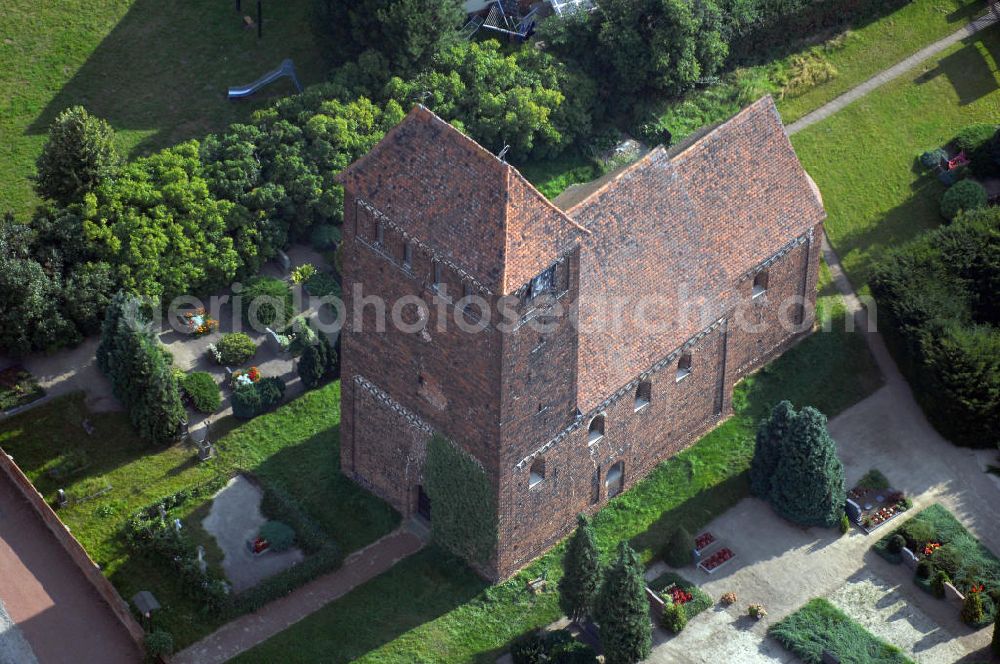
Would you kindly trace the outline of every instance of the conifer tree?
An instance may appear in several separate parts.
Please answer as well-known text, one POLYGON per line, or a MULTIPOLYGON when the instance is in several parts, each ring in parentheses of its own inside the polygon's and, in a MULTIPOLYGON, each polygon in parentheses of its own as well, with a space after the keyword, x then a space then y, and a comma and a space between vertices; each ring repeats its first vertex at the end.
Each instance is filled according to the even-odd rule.
POLYGON ((831 527, 836 526, 842 514, 846 500, 844 468, 837 454, 836 446, 827 429, 827 418, 815 408, 805 406, 796 417, 780 448, 780 456, 774 470, 770 499, 773 508, 784 517, 800 525, 831 527))
POLYGON ((607 664, 635 664, 648 656, 651 650, 651 626, 642 568, 635 553, 627 543, 623 541, 618 546, 617 560, 607 569, 595 606, 595 618, 600 626, 600 637, 604 650, 607 664))
POLYGON ((774 473, 781 455, 781 449, 797 416, 793 406, 789 401, 785 400, 776 405, 768 418, 761 421, 756 434, 755 450, 750 469, 751 493, 766 499, 770 496, 774 473))
POLYGON ((570 539, 563 560, 563 576, 559 583, 559 604, 564 613, 573 620, 578 621, 591 615, 600 585, 601 571, 598 551, 592 527, 586 516, 580 514, 577 519, 578 527, 570 539))

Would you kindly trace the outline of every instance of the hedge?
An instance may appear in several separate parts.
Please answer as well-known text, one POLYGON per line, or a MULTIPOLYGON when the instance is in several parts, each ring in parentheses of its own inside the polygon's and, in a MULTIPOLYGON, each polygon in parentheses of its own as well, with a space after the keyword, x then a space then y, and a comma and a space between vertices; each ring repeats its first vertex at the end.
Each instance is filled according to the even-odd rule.
POLYGON ((240 419, 251 419, 277 406, 283 397, 285 389, 285 384, 279 377, 266 377, 255 383, 238 387, 233 392, 231 401, 234 416, 240 419))
POLYGON ((201 413, 212 413, 218 410, 221 404, 221 396, 219 387, 212 375, 206 372, 193 372, 184 376, 181 381, 183 392, 190 398, 192 406, 201 413))
POLYGON ((879 326, 888 346, 932 425, 951 441, 962 446, 992 448, 1000 441, 1000 324, 1000 208, 986 208, 964 213, 952 224, 924 234, 911 243, 888 254, 875 268, 870 288, 879 306, 879 326))

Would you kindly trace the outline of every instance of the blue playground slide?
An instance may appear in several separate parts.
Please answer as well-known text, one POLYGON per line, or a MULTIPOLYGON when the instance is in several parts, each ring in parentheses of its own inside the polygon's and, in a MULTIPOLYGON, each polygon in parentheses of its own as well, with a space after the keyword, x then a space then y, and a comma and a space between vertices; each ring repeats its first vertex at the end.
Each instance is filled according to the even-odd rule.
POLYGON ((302 93, 302 87, 297 77, 292 59, 285 59, 280 66, 264 75, 252 83, 242 86, 230 87, 228 90, 228 99, 237 99, 249 97, 257 92, 262 88, 279 79, 286 76, 290 78, 294 84, 298 92, 302 93))

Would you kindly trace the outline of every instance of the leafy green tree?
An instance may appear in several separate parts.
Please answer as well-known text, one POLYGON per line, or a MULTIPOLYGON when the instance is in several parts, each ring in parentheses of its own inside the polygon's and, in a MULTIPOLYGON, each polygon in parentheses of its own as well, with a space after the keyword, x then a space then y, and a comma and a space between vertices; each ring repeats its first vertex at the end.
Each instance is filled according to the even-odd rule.
POLYGON ((600 627, 600 636, 607 664, 635 664, 648 656, 651 650, 651 626, 642 567, 635 553, 623 540, 618 547, 617 560, 607 569, 595 606, 595 618, 600 627))
POLYGON ((17 258, 5 255, 0 247, 0 346, 12 354, 21 355, 39 351, 49 351, 77 343, 80 338, 76 327, 65 315, 60 306, 62 302, 62 289, 59 277, 47 274, 41 265, 31 258, 17 258))
POLYGON ((89 262, 80 265, 71 271, 65 282, 64 291, 65 313, 72 320, 83 335, 92 335, 99 331, 106 310, 117 287, 111 266, 104 262, 89 262))
POLYGON ((773 477, 781 455, 783 445, 797 417, 793 405, 785 399, 774 407, 769 417, 761 422, 756 433, 755 449, 749 472, 752 493, 762 498, 767 498, 771 495, 773 477))
POLYGON ((837 454, 836 446, 827 429, 827 418, 815 408, 807 406, 800 411, 782 445, 781 454, 775 469, 770 496, 770 501, 775 510, 784 517, 800 525, 834 527, 843 513, 846 498, 844 468, 837 454))
POLYGON ((984 621, 985 617, 982 597, 982 593, 970 591, 966 594, 960 614, 961 619, 968 625, 972 626, 978 625, 984 621))
POLYGON ((569 542, 563 560, 563 576, 559 582, 559 604, 564 613, 572 619, 578 621, 591 615, 601 580, 601 568, 597 546, 592 526, 586 516, 579 514, 577 520, 578 526, 569 542))
POLYGON ((62 111, 50 126, 48 138, 36 163, 35 189, 39 196, 64 205, 82 200, 83 195, 91 191, 114 174, 120 162, 114 143, 114 132, 107 122, 90 114, 80 105, 62 111))
POLYGON ((551 56, 536 49, 520 49, 508 54, 495 39, 482 42, 463 42, 452 45, 441 53, 431 69, 409 80, 394 78, 386 85, 386 94, 404 105, 419 97, 423 104, 489 149, 498 151, 509 144, 511 160, 550 156, 567 149, 576 139, 589 136, 592 126, 592 114, 596 92, 594 83, 588 78, 563 67, 551 56))
POLYGON ((713 0, 599 0, 600 11, 594 13, 599 21, 598 40, 606 56, 613 95, 632 100, 648 92, 678 95, 691 88, 699 79, 713 75, 721 68, 728 53, 728 46, 722 36, 722 15, 713 0))
POLYGON ((410 74, 427 66, 442 48, 458 40, 458 30, 466 18, 460 0, 358 0, 348 3, 334 1, 327 3, 327 18, 336 38, 347 39, 355 52, 371 49, 379 52, 386 58, 394 71, 410 74))

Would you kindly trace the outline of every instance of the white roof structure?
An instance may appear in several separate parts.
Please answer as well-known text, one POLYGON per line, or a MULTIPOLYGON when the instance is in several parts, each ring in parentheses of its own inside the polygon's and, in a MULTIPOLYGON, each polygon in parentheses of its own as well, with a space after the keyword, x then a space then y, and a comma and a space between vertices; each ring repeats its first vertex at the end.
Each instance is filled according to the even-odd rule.
POLYGON ((570 15, 580 11, 591 11, 595 8, 592 0, 548 0, 556 14, 560 16, 570 15))

